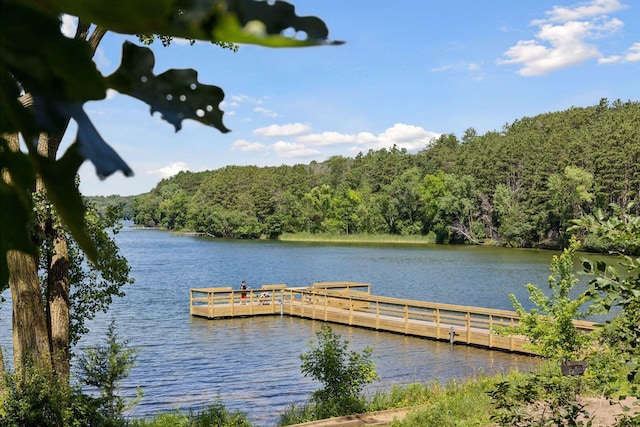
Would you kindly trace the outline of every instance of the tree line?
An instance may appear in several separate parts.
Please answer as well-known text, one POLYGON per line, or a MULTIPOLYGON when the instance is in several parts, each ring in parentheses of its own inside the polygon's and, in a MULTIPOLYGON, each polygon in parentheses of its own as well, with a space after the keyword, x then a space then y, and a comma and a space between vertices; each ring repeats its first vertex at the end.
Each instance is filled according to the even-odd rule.
MULTIPOLYGON (((338 156, 305 165, 271 167, 231 166, 204 172, 183 172, 162 181, 148 193, 134 197, 133 219, 137 224, 174 230, 187 229, 227 238, 276 238, 283 233, 299 232, 353 234, 432 235, 438 243, 476 243, 520 247, 556 248, 566 246, 570 221, 600 209, 610 213, 612 204, 629 208, 628 213, 639 213, 633 205, 640 195, 640 103, 602 100, 597 105, 526 117, 504 125, 501 131, 491 131, 481 135, 469 127, 461 138, 445 133, 415 155, 397 147, 361 153, 352 158, 338 156)), ((599 244, 587 239, 586 248, 599 244)))

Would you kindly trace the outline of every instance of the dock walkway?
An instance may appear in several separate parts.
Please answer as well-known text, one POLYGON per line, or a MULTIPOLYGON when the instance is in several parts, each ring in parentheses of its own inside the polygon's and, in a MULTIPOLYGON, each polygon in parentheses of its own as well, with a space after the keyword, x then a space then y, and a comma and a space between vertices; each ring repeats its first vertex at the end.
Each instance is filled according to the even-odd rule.
MULTIPOLYGON (((371 295, 369 284, 353 282, 318 282, 305 287, 288 287, 284 284, 264 285, 258 289, 234 290, 230 287, 206 288, 191 289, 190 304, 190 315, 211 319, 263 315, 286 315, 414 336, 513 352, 532 354, 526 345, 528 341, 526 337, 514 335, 508 336, 496 334, 494 327, 517 326, 520 319, 515 311, 501 310, 403 299, 371 295)), ((595 329, 593 322, 575 321, 576 327, 585 332, 595 329)))

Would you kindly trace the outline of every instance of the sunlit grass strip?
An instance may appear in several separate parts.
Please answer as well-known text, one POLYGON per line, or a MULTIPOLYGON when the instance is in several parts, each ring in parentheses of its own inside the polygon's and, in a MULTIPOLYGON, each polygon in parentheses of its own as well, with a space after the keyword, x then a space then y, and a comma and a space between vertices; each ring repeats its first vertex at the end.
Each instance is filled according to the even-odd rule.
POLYGON ((395 421, 388 425, 396 427, 410 427, 437 426, 448 427, 459 426, 490 427, 496 425, 490 420, 491 410, 491 402, 487 392, 494 382, 493 378, 484 377, 460 383, 453 381, 443 385, 436 383, 424 386, 424 392, 415 396, 416 388, 410 393, 407 403, 417 406, 414 402, 419 402, 419 407, 408 413, 407 417, 400 421, 395 421))
POLYGON ((300 232, 302 233, 285 233, 279 236, 279 240, 283 241, 300 242, 320 242, 343 243, 368 243, 391 244, 434 244, 435 240, 432 235, 422 236, 377 235, 369 234, 343 234, 321 233, 316 234, 314 233, 300 232))

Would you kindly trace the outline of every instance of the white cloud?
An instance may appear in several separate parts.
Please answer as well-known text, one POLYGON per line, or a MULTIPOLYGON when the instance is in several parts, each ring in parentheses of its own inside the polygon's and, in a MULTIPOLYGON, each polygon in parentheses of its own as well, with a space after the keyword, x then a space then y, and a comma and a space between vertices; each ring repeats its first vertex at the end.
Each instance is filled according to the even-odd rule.
POLYGON ((632 47, 628 49, 625 55, 625 57, 626 61, 631 62, 636 62, 640 61, 640 42, 637 42, 632 45, 632 47))
POLYGON ((305 135, 298 138, 298 141, 307 144, 315 146, 326 146, 357 143, 363 134, 364 133, 356 134, 344 134, 333 131, 329 131, 321 133, 305 135))
POLYGON ((152 170, 147 171, 147 174, 157 176, 161 178, 168 178, 175 175, 181 171, 188 171, 187 164, 184 162, 175 162, 163 167, 158 169, 152 170))
POLYGON ((265 137, 275 137, 277 138, 294 136, 303 135, 311 131, 311 126, 300 123, 291 123, 293 124, 277 125, 272 125, 254 130, 254 134, 265 137))
POLYGON ((523 66, 518 73, 524 76, 536 76, 541 75, 593 59, 599 59, 600 63, 613 62, 613 59, 602 59, 602 54, 593 43, 597 40, 611 35, 620 30, 624 25, 622 21, 614 18, 610 18, 605 14, 625 8, 618 0, 593 0, 573 7, 554 7, 552 11, 547 12, 547 18, 532 21, 532 24, 539 27, 539 31, 535 36, 535 40, 520 40, 503 54, 505 58, 498 60, 497 64, 519 64, 523 66))
POLYGON ((273 150, 280 156, 284 158, 305 158, 314 156, 320 154, 320 151, 308 148, 303 144, 281 141, 277 141, 273 146, 273 150))
POLYGON ((539 25, 547 23, 560 22, 564 22, 587 19, 608 14, 626 8, 621 4, 619 0, 593 0, 593 1, 572 7, 568 7, 554 6, 551 11, 546 12, 547 18, 539 20, 532 21, 532 25, 539 25))
POLYGON ((453 65, 451 64, 446 64, 439 67, 432 68, 431 71, 431 72, 435 72, 434 73, 447 71, 453 68, 453 65))
POLYGON ((66 14, 63 14, 61 20, 61 30, 62 34, 72 39, 75 35, 78 24, 78 18, 74 16, 66 14))
POLYGON ((435 138, 439 137, 440 134, 426 130, 418 126, 398 123, 377 136, 370 132, 361 132, 357 134, 343 134, 336 132, 328 132, 307 135, 297 138, 298 142, 314 146, 327 146, 343 144, 353 144, 351 151, 361 151, 361 150, 389 148, 395 145, 401 148, 405 148, 410 151, 418 150, 426 147, 435 138))
POLYGON ((244 94, 240 94, 238 95, 234 95, 230 96, 231 102, 234 105, 239 105, 244 103, 258 105, 263 105, 266 98, 260 98, 252 97, 244 94))
POLYGON ((390 148, 394 146, 412 151, 423 149, 430 145, 432 141, 440 136, 440 134, 426 130, 421 127, 413 125, 398 123, 377 135, 366 131, 350 134, 332 131, 310 134, 305 134, 312 128, 308 125, 297 123, 282 125, 273 125, 255 130, 254 134, 264 137, 292 137, 291 141, 280 140, 274 144, 268 146, 258 142, 251 142, 244 140, 238 140, 233 143, 231 149, 246 152, 271 151, 278 157, 286 159, 311 158, 321 156, 327 157, 338 154, 365 152, 371 149, 376 150, 390 148))
POLYGON ((598 59, 598 63, 601 64, 619 63, 624 61, 624 57, 620 55, 612 55, 612 56, 600 58, 598 59))
POLYGON ((252 142, 244 140, 235 140, 229 149, 232 151, 238 150, 242 152, 255 152, 266 151, 267 147, 263 144, 259 142, 252 142))
POLYGON ((388 129, 383 133, 378 136, 378 142, 376 145, 380 148, 389 148, 396 144, 400 148, 405 148, 410 151, 422 149, 429 145, 432 141, 440 136, 440 134, 426 130, 418 126, 399 123, 388 129))
POLYGON ((115 90, 111 89, 107 89, 106 94, 106 100, 110 100, 115 98, 118 94, 119 93, 115 90))
POLYGON ((104 49, 98 47, 93 57, 94 62, 98 65, 98 68, 101 68, 110 66, 111 62, 109 58, 105 53, 104 49))
POLYGON ((601 58, 599 61, 600 64, 623 63, 636 62, 640 62, 640 42, 636 42, 622 55, 614 55, 605 58, 601 58))
POLYGON ((254 108, 254 112, 256 112, 270 118, 276 118, 280 116, 280 115, 272 110, 262 107, 258 107, 254 108))
POLYGON ((432 68, 429 70, 433 73, 453 72, 456 73, 466 73, 468 77, 469 77, 475 80, 482 80, 485 78, 485 74, 482 69, 482 63, 474 63, 464 62, 460 61, 460 62, 441 65, 441 66, 432 68))

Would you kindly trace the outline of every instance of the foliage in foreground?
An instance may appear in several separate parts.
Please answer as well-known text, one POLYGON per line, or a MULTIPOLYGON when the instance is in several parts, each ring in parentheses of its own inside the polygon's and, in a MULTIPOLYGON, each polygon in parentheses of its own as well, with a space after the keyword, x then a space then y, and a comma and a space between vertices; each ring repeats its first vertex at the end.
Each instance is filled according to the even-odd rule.
POLYGON ((499 425, 506 427, 518 426, 523 427, 546 426, 591 426, 590 415, 585 409, 584 405, 578 402, 577 397, 583 392, 584 382, 581 377, 562 376, 557 374, 549 376, 539 372, 523 375, 522 382, 510 381, 498 382, 488 393, 491 398, 494 409, 490 418, 499 425))
POLYGON ((108 427, 123 426, 127 424, 122 412, 134 402, 126 402, 117 392, 119 382, 128 376, 135 363, 137 349, 129 347, 126 340, 121 340, 116 331, 115 322, 112 321, 106 333, 106 343, 86 349, 79 359, 79 368, 78 381, 73 385, 49 371, 30 365, 15 373, 7 372, 0 382, 0 427, 37 426, 77 426, 108 427), (97 390, 97 395, 85 392, 82 386, 90 386, 97 390))
MULTIPOLYGON (((128 402, 117 393, 117 389, 121 381, 129 376, 131 370, 135 365, 138 349, 129 347, 127 340, 121 340, 116 332, 115 321, 111 321, 106 334, 106 343, 86 350, 79 360, 80 380, 81 384, 94 387, 99 390, 100 395, 98 399, 101 404, 101 410, 107 419, 116 420, 122 419, 122 412, 128 407, 136 403, 137 399, 132 402, 128 402)), ((139 394, 138 399, 142 396, 139 394)))
POLYGON ((219 106, 225 96, 221 88, 199 82, 197 72, 191 69, 171 70, 158 74, 154 70, 155 57, 150 49, 124 42, 120 67, 110 76, 102 76, 93 60, 93 40, 65 37, 60 30, 60 16, 67 15, 78 17, 82 27, 97 26, 102 34, 109 31, 133 35, 161 35, 166 40, 174 37, 211 41, 218 44, 245 43, 278 47, 328 44, 328 29, 323 21, 316 17, 296 15, 294 6, 284 2, 270 3, 261 1, 221 2, 187 2, 176 0, 155 0, 152 7, 141 1, 119 2, 115 8, 110 1, 0 0, 3 19, 0 29, 0 100, 4 119, 0 121, 0 162, 4 175, 0 182, 0 201, 6 212, 0 218, 0 226, 4 231, 0 236, 0 290, 8 284, 9 272, 6 253, 12 250, 35 254, 37 248, 31 242, 27 227, 33 218, 30 194, 37 174, 45 185, 48 196, 76 241, 92 261, 98 261, 95 246, 84 229, 82 200, 73 180, 85 158, 93 162, 98 176, 104 178, 119 170, 127 176, 133 175, 131 168, 100 135, 83 108, 85 101, 105 100, 108 88, 145 102, 178 132, 189 118, 227 133, 219 106), (78 128, 77 137, 65 154, 57 160, 42 155, 33 143, 41 133, 55 135, 64 129, 70 120, 74 120, 78 128), (304 39, 284 35, 284 31, 291 28, 307 35, 304 39), (18 134, 26 143, 27 153, 17 150, 18 134))
POLYGON ((437 383, 430 386, 424 386, 429 398, 418 408, 410 412, 404 420, 391 422, 390 426, 440 426, 444 427, 477 426, 491 425, 489 421, 490 413, 490 402, 487 392, 488 388, 494 381, 490 378, 481 378, 461 383, 452 381, 443 386, 437 383))
POLYGON ((550 359, 561 361, 576 360, 589 341, 589 334, 578 331, 572 320, 584 318, 584 314, 579 310, 588 301, 588 294, 584 293, 574 298, 569 294, 578 281, 574 274, 574 261, 576 257, 576 252, 580 247, 580 242, 573 236, 569 245, 560 256, 554 255, 551 262, 551 274, 548 279, 551 295, 547 296, 543 290, 533 284, 526 285, 531 301, 535 306, 531 311, 527 312, 513 294, 509 296, 520 319, 520 325, 516 327, 499 329, 499 333, 522 334, 529 338, 530 342, 529 346, 535 353, 550 359))
POLYGON ((19 375, 7 372, 2 380, 3 393, 0 399, 0 426, 7 427, 38 426, 42 427, 73 426, 104 426, 111 425, 99 410, 100 403, 97 399, 83 394, 79 388, 71 387, 49 372, 44 372, 28 365, 19 375))
POLYGON ((323 387, 313 393, 311 399, 316 408, 317 413, 324 418, 362 412, 366 407, 364 399, 361 393, 364 386, 378 379, 378 375, 375 369, 375 363, 371 360, 372 348, 367 346, 360 354, 354 350, 348 351, 349 340, 342 340, 340 336, 335 333, 329 325, 324 324, 316 334, 318 341, 317 345, 310 341, 310 350, 300 356, 301 362, 301 371, 304 376, 308 376, 322 383, 323 387))
MULTIPOLYGON (((464 382, 451 381, 446 384, 435 382, 427 384, 416 383, 400 386, 395 384, 389 391, 377 391, 367 402, 363 412, 369 412, 400 408, 413 407, 405 420, 392 422, 392 426, 462 426, 469 425, 478 426, 491 425, 489 420, 491 405, 487 392, 496 380, 490 377, 483 376, 464 382)), ((297 406, 293 405, 281 416, 279 426, 285 426, 314 420, 316 408, 312 402, 297 406)))
POLYGON ((137 419, 131 420, 127 425, 131 427, 251 427, 245 413, 239 411, 231 412, 221 402, 217 402, 206 407, 204 410, 197 412, 190 411, 187 413, 176 412, 168 414, 163 414, 147 419, 137 419))

